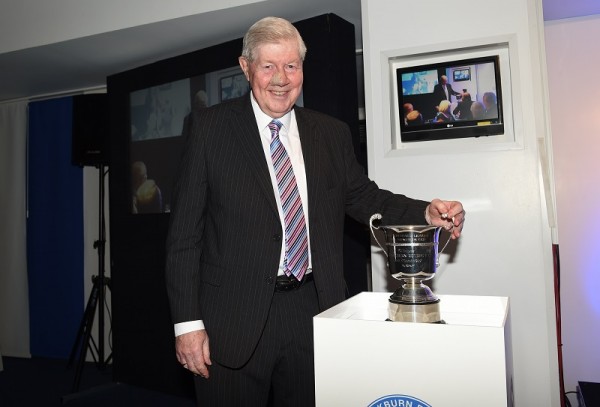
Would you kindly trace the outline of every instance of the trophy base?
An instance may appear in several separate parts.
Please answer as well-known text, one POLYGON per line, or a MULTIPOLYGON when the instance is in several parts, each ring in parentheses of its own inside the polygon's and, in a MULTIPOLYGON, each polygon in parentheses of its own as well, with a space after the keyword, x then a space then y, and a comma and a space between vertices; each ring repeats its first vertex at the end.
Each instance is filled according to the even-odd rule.
POLYGON ((425 304, 415 304, 397 303, 389 301, 388 313, 390 321, 397 322, 437 323, 443 323, 441 316, 439 304, 439 299, 437 302, 425 304))

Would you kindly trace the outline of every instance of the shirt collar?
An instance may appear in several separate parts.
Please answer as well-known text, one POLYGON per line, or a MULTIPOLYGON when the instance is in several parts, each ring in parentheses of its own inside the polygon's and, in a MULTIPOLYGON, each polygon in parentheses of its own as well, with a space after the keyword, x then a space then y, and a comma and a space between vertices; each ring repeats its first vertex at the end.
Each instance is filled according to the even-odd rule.
MULTIPOLYGON (((256 118, 258 127, 261 130, 267 127, 273 118, 263 112, 254 97, 253 93, 251 92, 251 102, 254 114, 256 118)), ((284 128, 289 129, 291 121, 291 116, 293 113, 293 109, 280 118, 276 119, 281 122, 284 128)))

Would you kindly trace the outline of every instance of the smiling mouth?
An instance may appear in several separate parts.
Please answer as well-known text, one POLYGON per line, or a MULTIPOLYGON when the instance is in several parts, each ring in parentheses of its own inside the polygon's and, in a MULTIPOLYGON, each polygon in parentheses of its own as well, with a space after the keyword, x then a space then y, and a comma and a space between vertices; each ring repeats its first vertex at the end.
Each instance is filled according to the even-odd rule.
POLYGON ((284 91, 272 91, 270 92, 276 96, 283 96, 288 93, 284 91))

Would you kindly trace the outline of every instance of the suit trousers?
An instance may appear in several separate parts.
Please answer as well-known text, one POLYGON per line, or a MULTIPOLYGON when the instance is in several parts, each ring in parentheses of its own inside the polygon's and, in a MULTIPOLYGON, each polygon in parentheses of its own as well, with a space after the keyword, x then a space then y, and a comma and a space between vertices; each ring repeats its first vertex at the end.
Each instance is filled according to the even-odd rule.
MULTIPOLYGON (((258 345, 250 359, 242 368, 234 369, 220 365, 215 360, 209 368, 210 379, 195 377, 195 387, 198 406, 219 406, 223 407, 252 406, 260 407, 271 406, 309 407, 315 405, 313 316, 319 313, 318 300, 314 283, 312 281, 291 292, 276 292, 273 297, 268 318, 258 345)), ((217 343, 210 343, 211 348, 220 345, 217 343)))

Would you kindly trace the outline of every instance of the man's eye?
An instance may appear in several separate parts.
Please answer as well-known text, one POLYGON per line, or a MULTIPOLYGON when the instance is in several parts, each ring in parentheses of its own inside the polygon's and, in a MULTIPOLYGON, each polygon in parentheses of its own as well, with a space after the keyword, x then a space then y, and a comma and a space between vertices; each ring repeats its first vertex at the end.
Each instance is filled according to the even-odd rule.
POLYGON ((287 70, 285 71, 291 72, 295 72, 299 69, 298 68, 296 65, 293 65, 289 64, 291 65, 286 65, 285 69, 287 70))

